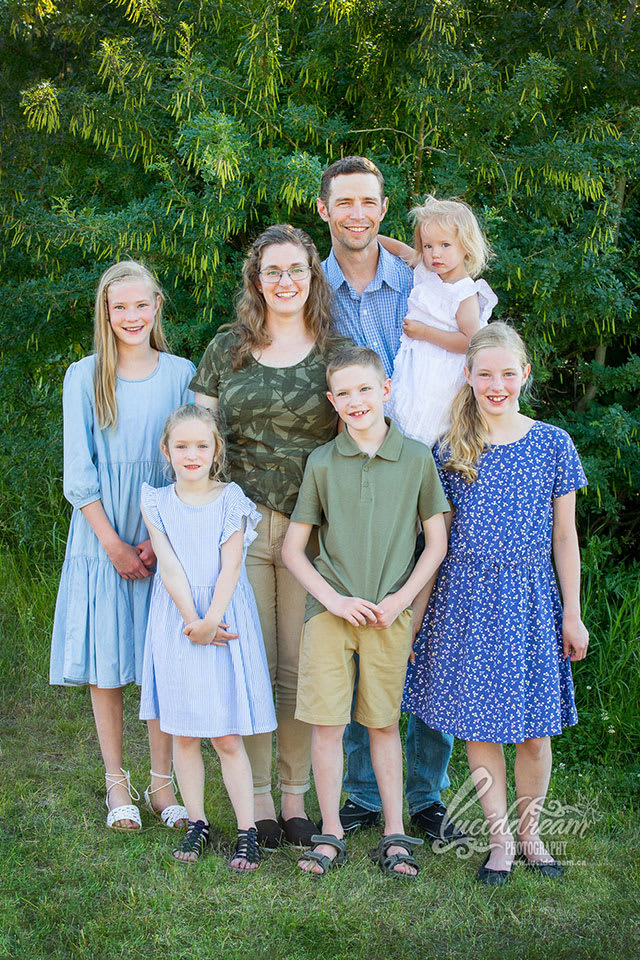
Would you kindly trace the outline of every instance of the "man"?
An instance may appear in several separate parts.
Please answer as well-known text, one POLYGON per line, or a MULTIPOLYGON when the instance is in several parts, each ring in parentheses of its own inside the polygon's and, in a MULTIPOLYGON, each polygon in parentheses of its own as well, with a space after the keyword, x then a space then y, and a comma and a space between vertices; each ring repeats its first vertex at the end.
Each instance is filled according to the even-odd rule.
MULTIPOLYGON (((359 345, 369 347, 381 357, 387 377, 391 376, 394 358, 399 346, 409 293, 412 286, 412 271, 400 260, 383 249, 377 240, 380 225, 386 213, 388 200, 384 193, 384 180, 376 165, 364 157, 346 157, 335 162, 324 171, 317 205, 320 217, 329 224, 333 250, 322 266, 334 293, 334 312, 337 330, 359 345)), ((446 773, 454 738, 431 729, 412 714, 409 720, 406 744, 407 769, 406 792, 412 828, 440 841, 461 843, 465 835, 449 820, 440 793, 450 784, 446 773)), ((380 819, 381 802, 371 761, 367 729, 352 721, 346 728, 344 742, 347 759, 347 771, 344 783, 348 798, 339 812, 344 831, 377 824, 380 819)))

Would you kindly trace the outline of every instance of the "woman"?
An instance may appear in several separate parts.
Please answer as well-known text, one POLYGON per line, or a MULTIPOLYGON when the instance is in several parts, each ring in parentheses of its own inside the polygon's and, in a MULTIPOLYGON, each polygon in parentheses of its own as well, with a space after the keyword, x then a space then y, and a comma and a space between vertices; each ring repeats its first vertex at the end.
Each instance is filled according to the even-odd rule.
POLYGON ((243 288, 237 307, 237 319, 210 342, 191 384, 197 402, 220 411, 226 435, 230 476, 257 505, 262 517, 257 538, 248 550, 246 566, 257 601, 276 700, 279 785, 282 791, 281 811, 277 821, 271 790, 272 734, 263 734, 245 739, 254 777, 256 823, 261 844, 270 849, 283 840, 306 846, 318 828, 304 813, 304 794, 309 788, 311 727, 295 719, 299 642, 304 616, 305 592, 282 563, 281 548, 309 453, 336 435, 337 417, 326 396, 325 368, 334 353, 351 342, 331 332, 330 293, 315 246, 307 234, 286 224, 269 227, 256 239, 243 266, 243 288))

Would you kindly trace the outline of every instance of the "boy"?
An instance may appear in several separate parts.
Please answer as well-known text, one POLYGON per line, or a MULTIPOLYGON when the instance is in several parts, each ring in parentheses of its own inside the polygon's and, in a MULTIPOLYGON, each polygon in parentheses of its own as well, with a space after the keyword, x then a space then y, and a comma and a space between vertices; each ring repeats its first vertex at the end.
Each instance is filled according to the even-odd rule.
POLYGON ((300 861, 301 869, 323 874, 346 859, 339 807, 343 765, 342 736, 350 715, 356 668, 353 655, 358 653, 360 674, 353 717, 369 729, 373 764, 382 802, 386 828, 376 856, 383 870, 415 877, 418 867, 411 855, 414 842, 403 836, 402 807, 402 755, 398 723, 407 662, 414 633, 419 629, 427 598, 423 588, 436 572, 446 552, 447 540, 443 513, 449 509, 429 449, 405 437, 384 419, 384 401, 390 396, 390 383, 378 354, 365 347, 350 347, 337 354, 327 368, 328 397, 346 427, 334 440, 311 453, 282 551, 284 562, 309 593, 302 639, 296 717, 313 725, 312 760, 316 787, 323 819, 323 836, 300 861), (422 523, 427 546, 412 571, 417 519, 422 523), (319 526, 319 554, 312 565, 304 551, 314 525, 319 526), (411 603, 423 591, 412 618, 411 603))

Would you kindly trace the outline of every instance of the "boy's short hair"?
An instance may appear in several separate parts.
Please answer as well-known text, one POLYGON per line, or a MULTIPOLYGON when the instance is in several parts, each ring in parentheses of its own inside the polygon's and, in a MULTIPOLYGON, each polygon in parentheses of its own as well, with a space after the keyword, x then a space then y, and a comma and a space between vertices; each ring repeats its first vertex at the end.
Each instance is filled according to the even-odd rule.
POLYGON ((375 164, 367 158, 359 156, 348 156, 339 159, 326 168, 321 177, 320 198, 326 205, 328 203, 331 189, 331 181, 338 176, 359 173, 372 174, 377 178, 380 189, 381 203, 384 199, 385 188, 383 175, 375 164))
POLYGON ((338 371, 350 366, 369 367, 373 368, 383 382, 387 379, 385 370, 381 359, 376 352, 367 347, 361 346, 349 346, 338 351, 329 363, 326 370, 327 386, 331 389, 331 377, 338 371))

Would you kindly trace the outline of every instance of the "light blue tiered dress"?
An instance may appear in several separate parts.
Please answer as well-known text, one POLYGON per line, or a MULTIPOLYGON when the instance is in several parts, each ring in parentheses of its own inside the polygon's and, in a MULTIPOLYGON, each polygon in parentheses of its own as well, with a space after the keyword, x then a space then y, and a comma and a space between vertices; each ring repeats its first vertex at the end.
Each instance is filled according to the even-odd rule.
POLYGON ((244 529, 243 565, 237 585, 222 620, 239 636, 223 646, 196 644, 183 634, 184 622, 159 573, 155 575, 146 639, 140 717, 145 720, 159 718, 161 730, 169 734, 196 737, 218 737, 233 734, 245 736, 275 730, 276 722, 270 678, 255 599, 244 565, 247 547, 257 537, 256 528, 261 516, 236 483, 229 483, 212 503, 192 506, 180 500, 174 486, 157 489, 143 485, 142 502, 148 522, 167 536, 185 572, 199 617, 203 617, 209 608, 221 566, 221 547, 236 531, 244 529))
POLYGON ((63 391, 64 431, 64 494, 74 507, 56 606, 51 650, 50 683, 72 685, 90 683, 102 688, 118 688, 133 681, 141 684, 144 641, 152 579, 129 581, 119 576, 80 509, 100 499, 109 520, 123 541, 135 545, 148 537, 140 512, 140 493, 144 481, 160 486, 169 482, 159 444, 165 421, 172 410, 194 398, 188 386, 195 369, 189 360, 160 352, 157 369, 149 377, 134 381, 117 378, 118 427, 101 430, 96 421, 93 379, 95 360, 94 354, 71 365, 66 372, 63 391))

